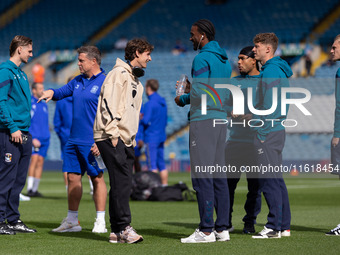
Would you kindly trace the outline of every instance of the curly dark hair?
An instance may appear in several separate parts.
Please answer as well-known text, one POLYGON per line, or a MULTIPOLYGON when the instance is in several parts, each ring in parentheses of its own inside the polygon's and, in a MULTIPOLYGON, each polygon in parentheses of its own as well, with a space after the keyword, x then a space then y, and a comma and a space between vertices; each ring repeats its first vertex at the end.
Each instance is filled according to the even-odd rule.
POLYGON ((153 52, 154 46, 152 45, 144 39, 136 38, 131 40, 127 43, 125 50, 125 58, 127 61, 131 61, 135 59, 137 57, 136 55, 136 51, 140 52, 138 53, 143 53, 147 51, 153 52))

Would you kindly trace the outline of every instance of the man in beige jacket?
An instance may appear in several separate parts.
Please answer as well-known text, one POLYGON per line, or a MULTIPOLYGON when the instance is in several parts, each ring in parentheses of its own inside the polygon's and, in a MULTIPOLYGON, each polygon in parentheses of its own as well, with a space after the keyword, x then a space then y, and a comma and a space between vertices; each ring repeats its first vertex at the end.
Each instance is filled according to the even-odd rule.
POLYGON ((138 78, 144 74, 144 70, 151 59, 150 55, 154 47, 144 39, 134 39, 129 41, 125 49, 125 58, 127 62, 117 58, 116 64, 111 72, 107 76, 102 86, 98 104, 97 113, 94 124, 94 138, 108 171, 110 180, 109 205, 109 209, 111 228, 111 232, 109 242, 114 243, 134 243, 143 241, 143 237, 137 234, 135 230, 130 226, 131 220, 131 214, 129 204, 129 200, 132 183, 132 172, 133 170, 135 138, 138 128, 140 111, 142 102, 143 87, 138 78))

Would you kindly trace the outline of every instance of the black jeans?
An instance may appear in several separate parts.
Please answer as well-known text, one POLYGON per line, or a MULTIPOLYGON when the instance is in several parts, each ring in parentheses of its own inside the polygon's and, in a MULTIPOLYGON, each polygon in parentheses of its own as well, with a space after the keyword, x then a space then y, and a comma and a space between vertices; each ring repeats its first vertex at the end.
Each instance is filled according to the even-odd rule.
POLYGON ((127 147, 121 139, 118 139, 118 144, 114 148, 110 139, 107 139, 96 143, 109 173, 110 184, 109 201, 109 213, 110 217, 111 231, 116 233, 125 229, 131 222, 131 215, 129 203, 132 185, 132 175, 134 159, 134 151, 133 147, 127 147))

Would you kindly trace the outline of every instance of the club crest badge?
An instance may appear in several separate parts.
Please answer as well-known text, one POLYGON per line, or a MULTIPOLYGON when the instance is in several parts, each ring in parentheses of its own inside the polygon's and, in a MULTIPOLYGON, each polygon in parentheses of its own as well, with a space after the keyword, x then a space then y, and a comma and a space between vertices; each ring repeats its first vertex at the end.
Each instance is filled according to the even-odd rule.
POLYGON ((5 156, 5 162, 9 162, 8 163, 12 161, 12 154, 10 153, 6 153, 5 156))
POLYGON ((94 85, 90 91, 91 93, 95 94, 97 91, 99 87, 96 85, 94 85))

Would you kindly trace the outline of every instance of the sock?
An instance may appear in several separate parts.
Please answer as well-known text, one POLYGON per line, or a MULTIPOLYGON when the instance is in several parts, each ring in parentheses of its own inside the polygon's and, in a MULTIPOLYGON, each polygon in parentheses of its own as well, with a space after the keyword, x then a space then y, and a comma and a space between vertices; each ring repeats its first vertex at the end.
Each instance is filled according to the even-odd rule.
POLYGON ((39 186, 40 180, 39 178, 34 178, 33 187, 32 186, 32 191, 35 192, 37 191, 39 186))
POLYGON ((27 192, 31 190, 32 190, 33 186, 34 178, 33 176, 28 176, 27 179, 27 192))
POLYGON ((68 221, 72 223, 76 223, 74 224, 78 223, 78 211, 76 211, 68 210, 67 218, 67 222, 68 221))
POLYGON ((105 221, 105 211, 97 211, 97 217, 95 218, 105 221))
POLYGON ((91 178, 89 178, 90 191, 91 190, 93 193, 93 184, 91 178))

